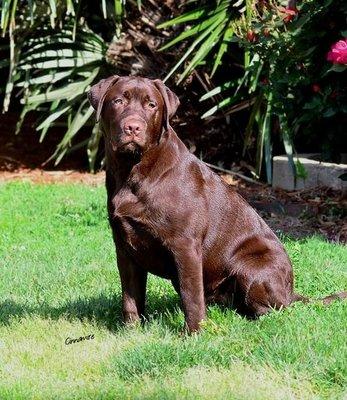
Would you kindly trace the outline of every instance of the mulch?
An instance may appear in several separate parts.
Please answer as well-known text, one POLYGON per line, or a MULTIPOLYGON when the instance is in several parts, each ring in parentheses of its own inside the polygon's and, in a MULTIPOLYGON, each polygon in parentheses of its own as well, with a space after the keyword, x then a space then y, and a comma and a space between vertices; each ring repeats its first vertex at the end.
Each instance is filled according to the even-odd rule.
POLYGON ((314 235, 324 236, 327 240, 345 244, 347 243, 347 197, 345 193, 327 188, 320 188, 289 192, 283 190, 266 187, 261 188, 250 185, 241 183, 238 188, 238 190, 262 216, 275 232, 287 234, 294 238, 301 238, 314 235))

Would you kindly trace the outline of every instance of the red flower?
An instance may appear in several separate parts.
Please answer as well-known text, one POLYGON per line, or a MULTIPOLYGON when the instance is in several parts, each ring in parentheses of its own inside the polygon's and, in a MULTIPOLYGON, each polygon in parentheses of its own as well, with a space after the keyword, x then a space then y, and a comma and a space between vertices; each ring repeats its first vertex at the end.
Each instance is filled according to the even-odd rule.
POLYGON ((327 55, 327 60, 332 62, 335 64, 343 64, 347 65, 347 38, 344 38, 331 46, 330 50, 327 55))
POLYGON ((290 6, 292 7, 285 7, 287 8, 282 7, 278 7, 279 11, 283 14, 283 21, 286 23, 291 22, 298 13, 298 11, 296 7, 294 6, 290 6))
POLYGON ((251 42, 255 42, 257 40, 257 36, 254 31, 250 30, 249 29, 246 36, 248 41, 251 42))
POLYGON ((319 93, 321 90, 320 86, 317 84, 313 84, 312 87, 312 91, 316 93, 319 93))

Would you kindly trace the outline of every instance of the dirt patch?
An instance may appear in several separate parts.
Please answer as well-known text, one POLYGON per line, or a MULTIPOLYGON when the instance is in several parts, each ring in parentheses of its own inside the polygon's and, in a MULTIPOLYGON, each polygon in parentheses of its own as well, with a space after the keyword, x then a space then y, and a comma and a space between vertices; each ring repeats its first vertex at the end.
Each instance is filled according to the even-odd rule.
POLYGON ((300 238, 316 234, 321 235, 330 241, 334 241, 340 243, 347 243, 347 197, 345 193, 327 188, 321 188, 291 192, 265 187, 260 188, 250 184, 239 183, 237 190, 255 208, 277 234, 284 233, 296 238, 300 238))
POLYGON ((75 170, 53 171, 47 171, 40 169, 19 168, 14 171, 0 171, 0 182, 17 181, 22 181, 43 184, 66 183, 81 183, 94 186, 104 184, 105 178, 105 173, 102 171, 95 174, 91 174, 86 172, 80 172, 75 170))
MULTIPOLYGON (((45 171, 66 170, 71 170, 84 171, 88 170, 88 160, 85 148, 78 149, 69 156, 63 158, 59 165, 55 166, 53 161, 43 166, 43 165, 55 151, 57 145, 62 138, 65 131, 62 127, 55 127, 51 128, 41 143, 40 141, 40 134, 36 131, 37 115, 34 113, 29 114, 25 119, 20 133, 15 135, 16 124, 19 118, 18 112, 9 112, 0 116, 0 172, 13 172, 39 168, 45 171)), ((90 133, 87 127, 78 134, 78 139, 82 141, 90 133)))

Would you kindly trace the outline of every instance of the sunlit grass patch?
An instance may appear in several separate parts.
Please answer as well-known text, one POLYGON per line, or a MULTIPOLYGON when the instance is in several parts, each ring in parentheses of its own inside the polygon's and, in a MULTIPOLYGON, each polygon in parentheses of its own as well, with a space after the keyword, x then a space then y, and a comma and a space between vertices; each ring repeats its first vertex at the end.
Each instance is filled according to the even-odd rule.
MULTIPOLYGON (((179 299, 168 281, 151 276, 148 283, 147 320, 143 326, 125 328, 121 320, 120 297, 121 293, 114 249, 106 217, 104 188, 94 188, 78 185, 33 185, 17 183, 0 186, 0 399, 236 399, 343 399, 346 394, 347 368, 346 324, 347 320, 347 304, 338 301, 326 307, 319 303, 305 304, 298 303, 286 310, 266 315, 256 321, 248 321, 232 311, 213 306, 208 308, 208 318, 200 335, 189 337, 182 335, 183 314, 179 307, 179 299), (76 338, 94 334, 93 339, 65 345, 66 338, 76 338)), ((298 241, 283 239, 294 264, 297 292, 317 298, 347 288, 347 249, 343 246, 326 242, 317 236, 298 241)))

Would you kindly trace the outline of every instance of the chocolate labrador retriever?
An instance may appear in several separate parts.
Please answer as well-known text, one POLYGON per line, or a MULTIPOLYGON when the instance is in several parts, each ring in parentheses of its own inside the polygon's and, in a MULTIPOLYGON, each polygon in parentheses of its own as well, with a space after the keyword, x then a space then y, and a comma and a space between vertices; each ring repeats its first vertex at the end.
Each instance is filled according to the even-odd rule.
POLYGON ((108 213, 115 243, 122 288, 123 314, 125 322, 137 320, 144 314, 146 282, 148 272, 170 280, 181 297, 188 332, 197 331, 205 317, 205 303, 211 301, 233 306, 241 313, 254 317, 262 315, 273 309, 285 307, 302 297, 293 293, 293 273, 291 263, 280 241, 254 209, 201 161, 191 154, 168 123, 180 104, 177 96, 160 81, 143 78, 111 76, 92 87, 88 95, 91 105, 96 109, 96 119, 100 119, 105 139, 106 163, 106 184, 108 196, 108 213))

